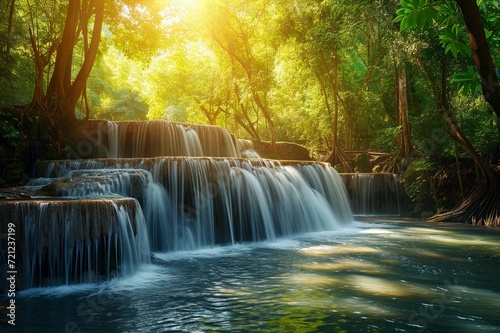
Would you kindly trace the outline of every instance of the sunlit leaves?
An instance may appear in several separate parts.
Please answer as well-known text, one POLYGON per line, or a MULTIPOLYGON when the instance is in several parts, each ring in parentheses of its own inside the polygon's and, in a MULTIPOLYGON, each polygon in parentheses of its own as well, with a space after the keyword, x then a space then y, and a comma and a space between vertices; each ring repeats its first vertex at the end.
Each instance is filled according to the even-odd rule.
MULTIPOLYGON (((201 42, 189 41, 159 55, 152 60, 146 73, 147 80, 143 94, 147 99, 150 109, 148 115, 148 119, 164 119, 180 121, 187 121, 186 109, 192 107, 200 101, 214 98, 213 95, 219 93, 220 86, 224 84, 224 68, 218 66, 218 61, 211 50, 201 42)), ((221 89, 220 94, 224 96, 228 93, 221 89)))
POLYGON ((121 52, 114 47, 109 47, 101 56, 97 61, 92 72, 87 85, 89 101, 93 115, 93 117, 101 119, 118 120, 139 120, 144 119, 148 111, 148 106, 145 99, 141 94, 143 89, 142 68, 143 64, 132 60, 128 58, 121 52))
MULTIPOLYGON (((446 53, 450 52, 455 57, 461 54, 471 56, 472 52, 469 45, 466 29, 459 9, 455 1, 445 0, 436 1, 428 0, 400 0, 400 8, 397 10, 394 22, 399 22, 401 30, 424 27, 426 24, 442 30, 440 38, 446 53)), ((498 44, 500 41, 500 36, 495 32, 500 31, 500 6, 498 0, 479 0, 478 5, 482 13, 486 36, 489 41, 498 44)))
POLYGON ((109 4, 106 8, 107 12, 107 18, 106 22, 109 30, 113 38, 113 44, 129 57, 132 58, 145 60, 150 58, 162 47, 165 40, 165 35, 161 24, 162 18, 160 9, 162 8, 157 0, 113 0, 109 0, 109 4))

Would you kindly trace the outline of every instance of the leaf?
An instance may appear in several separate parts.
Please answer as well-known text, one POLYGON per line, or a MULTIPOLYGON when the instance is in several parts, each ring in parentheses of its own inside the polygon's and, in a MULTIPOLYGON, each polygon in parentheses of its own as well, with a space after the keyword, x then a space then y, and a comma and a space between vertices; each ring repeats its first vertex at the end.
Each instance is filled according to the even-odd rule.
POLYGON ((426 23, 431 24, 438 19, 439 11, 439 7, 431 4, 433 3, 426 0, 401 0, 400 2, 401 8, 396 11, 397 16, 392 22, 400 22, 400 30, 405 30, 405 29, 422 27, 426 23))
POLYGON ((478 73, 475 67, 471 67, 465 72, 457 73, 452 75, 451 82, 454 83, 458 83, 461 91, 465 94, 470 94, 474 95, 481 90, 481 86, 478 73))

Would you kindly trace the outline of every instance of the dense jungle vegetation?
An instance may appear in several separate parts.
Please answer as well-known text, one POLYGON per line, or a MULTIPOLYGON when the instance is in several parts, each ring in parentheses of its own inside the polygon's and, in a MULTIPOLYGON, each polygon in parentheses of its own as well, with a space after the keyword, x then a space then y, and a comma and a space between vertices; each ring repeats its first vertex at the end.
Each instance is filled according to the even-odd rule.
POLYGON ((417 206, 416 210, 437 213, 433 220, 455 220, 484 225, 499 225, 500 88, 497 76, 500 72, 500 9, 498 0, 254 0, 104 0, 0 0, 0 170, 3 186, 23 183, 30 159, 41 146, 50 146, 62 156, 68 142, 64 139, 78 124, 90 119, 125 120, 148 120, 161 119, 223 126, 238 137, 265 143, 271 156, 278 141, 296 142, 308 147, 315 159, 329 161, 341 171, 395 172, 402 176, 406 192, 417 206))

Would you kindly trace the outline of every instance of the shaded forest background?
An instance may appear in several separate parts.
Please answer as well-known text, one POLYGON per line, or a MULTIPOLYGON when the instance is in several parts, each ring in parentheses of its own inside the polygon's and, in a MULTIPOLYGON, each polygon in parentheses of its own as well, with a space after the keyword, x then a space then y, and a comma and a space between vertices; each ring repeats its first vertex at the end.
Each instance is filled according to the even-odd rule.
POLYGON ((499 225, 499 189, 500 121, 498 117, 500 98, 496 68, 500 67, 500 9, 498 1, 362 0, 186 0, 182 1, 80 0, 0 0, 0 159, 1 187, 22 184, 34 157, 65 158, 74 141, 68 138, 87 119, 130 120, 148 120, 161 119, 223 126, 240 138, 247 138, 263 145, 269 157, 276 156, 278 141, 294 142, 309 148, 313 159, 330 161, 341 172, 393 172, 401 174, 406 192, 413 201, 412 212, 419 215, 423 212, 436 213, 435 220, 456 219, 485 225, 499 225), (462 10, 471 5, 475 11, 462 10))

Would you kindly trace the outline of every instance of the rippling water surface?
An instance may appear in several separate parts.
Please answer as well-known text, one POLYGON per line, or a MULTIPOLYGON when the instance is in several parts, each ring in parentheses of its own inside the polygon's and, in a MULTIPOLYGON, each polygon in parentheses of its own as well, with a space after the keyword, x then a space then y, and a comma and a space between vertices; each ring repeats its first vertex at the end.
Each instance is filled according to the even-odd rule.
POLYGON ((153 263, 133 278, 102 284, 29 290, 17 295, 16 327, 12 327, 0 319, 0 332, 29 332, 468 332, 500 332, 500 232, 461 225, 399 222, 355 222, 351 227, 333 232, 309 234, 274 242, 256 243, 206 249, 192 252, 154 253, 153 263))

